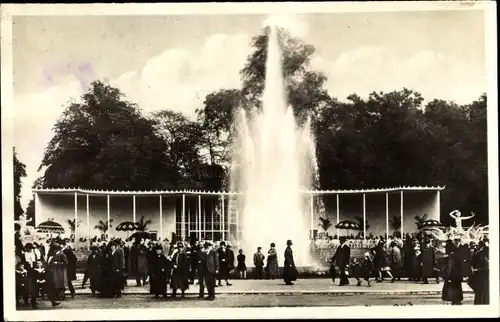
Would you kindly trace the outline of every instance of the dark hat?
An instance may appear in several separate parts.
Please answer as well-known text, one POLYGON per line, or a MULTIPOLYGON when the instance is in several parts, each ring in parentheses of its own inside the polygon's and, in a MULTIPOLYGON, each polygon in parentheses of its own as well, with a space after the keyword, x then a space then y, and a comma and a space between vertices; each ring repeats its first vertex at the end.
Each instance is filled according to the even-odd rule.
POLYGON ((275 243, 271 243, 270 246, 271 247, 275 247, 275 243))
POLYGON ((286 244, 290 246, 291 245, 293 245, 291 240, 287 240, 286 244))
POLYGON ((155 250, 163 250, 163 247, 162 246, 158 244, 158 245, 155 246, 155 250))
POLYGON ((28 250, 29 250, 34 248, 32 243, 28 243, 23 247, 28 250))
POLYGON ((230 249, 231 247, 231 245, 229 244, 227 244, 227 248, 230 249))
POLYGON ((212 243, 208 241, 205 241, 204 245, 202 245, 206 248, 212 245, 212 243))
POLYGON ((178 242, 177 245, 177 247, 184 247, 184 244, 182 242, 178 242))
POLYGON ((220 246, 224 246, 227 244, 223 241, 221 241, 220 244, 220 246))
POLYGON ((346 241, 347 240, 346 236, 340 236, 339 239, 340 242, 346 241))

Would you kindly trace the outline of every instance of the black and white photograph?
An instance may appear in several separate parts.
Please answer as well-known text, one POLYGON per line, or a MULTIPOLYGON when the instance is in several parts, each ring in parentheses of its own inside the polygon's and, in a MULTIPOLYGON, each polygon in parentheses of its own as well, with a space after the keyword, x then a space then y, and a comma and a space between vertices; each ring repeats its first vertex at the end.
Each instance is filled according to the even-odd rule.
POLYGON ((52 320, 271 318, 431 317, 499 317, 498 221, 498 134, 496 2, 421 2, 114 4, 2 4, 2 178, 4 319, 21 321, 52 320))

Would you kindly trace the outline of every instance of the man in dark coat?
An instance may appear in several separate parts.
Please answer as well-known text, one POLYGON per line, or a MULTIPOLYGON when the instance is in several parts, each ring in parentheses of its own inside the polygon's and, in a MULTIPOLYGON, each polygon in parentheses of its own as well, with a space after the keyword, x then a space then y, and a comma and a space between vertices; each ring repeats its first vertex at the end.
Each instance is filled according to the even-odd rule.
POLYGON ((210 243, 205 243, 206 260, 205 261, 205 280, 207 288, 208 296, 207 300, 215 300, 215 278, 218 274, 220 269, 219 262, 218 254, 216 250, 212 248, 210 243))
POLYGON ((68 240, 67 243, 63 251, 67 258, 67 266, 66 270, 67 276, 67 285, 72 297, 76 296, 75 295, 75 290, 73 286, 72 281, 76 281, 76 270, 77 258, 69 244, 68 240))
POLYGON ((442 293, 442 301, 450 301, 452 305, 461 305, 463 298, 462 281, 463 277, 462 270, 462 264, 461 259, 458 253, 458 247, 449 240, 446 245, 446 249, 447 261, 443 276, 444 282, 442 293))
POLYGON ((91 253, 88 257, 87 266, 83 280, 82 285, 82 289, 85 286, 87 279, 90 279, 90 288, 93 296, 95 296, 96 291, 100 290, 100 282, 102 273, 103 257, 96 246, 91 246, 91 253))
MULTIPOLYGON (((437 268, 437 264, 435 248, 433 247, 430 239, 425 239, 425 246, 422 252, 421 276, 422 276, 424 285, 429 283, 428 279, 431 278, 436 277, 435 270, 437 268)), ((439 280, 436 281, 439 282, 439 280)))
POLYGON ((113 296, 117 298, 121 297, 121 293, 123 281, 123 269, 124 265, 122 253, 117 250, 118 245, 114 242, 110 242, 110 246, 111 250, 110 254, 111 282, 111 292, 113 296))
POLYGON ((284 253, 284 259, 283 278, 285 282, 286 285, 293 285, 293 283, 292 282, 297 280, 298 273, 295 265, 293 256, 293 252, 291 248, 292 244, 292 240, 287 240, 287 246, 284 253))
POLYGON ((156 256, 152 259, 151 275, 151 281, 150 281, 152 288, 153 293, 157 299, 161 294, 165 299, 167 296, 167 259, 163 253, 163 249, 161 245, 157 245, 155 248, 156 256))
POLYGON ((229 266, 228 257, 229 255, 224 241, 220 242, 220 246, 217 251, 219 263, 220 268, 218 276, 218 286, 222 286, 221 280, 225 280, 227 287, 231 285, 228 280, 229 278, 229 266))
POLYGON ((471 260, 472 274, 468 281, 469 285, 473 290, 475 295, 474 300, 474 305, 489 305, 490 302, 489 297, 489 253, 488 240, 484 239, 478 243, 477 248, 474 253, 471 260))
POLYGON ((253 257, 253 261, 255 268, 256 278, 258 279, 262 279, 263 273, 264 261, 265 257, 262 253, 261 250, 263 249, 260 247, 258 247, 256 252, 253 257))
POLYGON ((346 243, 346 237, 342 236, 340 239, 340 244, 331 260, 331 264, 339 268, 340 274, 340 279, 339 286, 349 285, 349 281, 346 274, 347 268, 350 262, 350 247, 346 243))
MULTIPOLYGON (((229 280, 230 273, 235 267, 235 260, 236 258, 233 250, 230 244, 228 244, 227 247, 227 259, 229 271, 228 272, 228 278, 229 280)), ((227 286, 231 286, 232 284, 227 280, 226 282, 227 286)))

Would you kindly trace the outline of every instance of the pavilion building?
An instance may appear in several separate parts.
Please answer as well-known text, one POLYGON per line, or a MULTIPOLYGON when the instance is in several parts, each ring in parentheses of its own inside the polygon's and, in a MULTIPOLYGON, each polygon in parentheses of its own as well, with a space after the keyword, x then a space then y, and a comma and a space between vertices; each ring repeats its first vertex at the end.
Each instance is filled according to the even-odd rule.
MULTIPOLYGON (((136 222, 140 220, 151 221, 147 230, 154 238, 170 238, 173 233, 185 240, 189 237, 198 239, 225 240, 235 239, 243 233, 235 200, 240 193, 234 192, 218 192, 185 190, 155 191, 111 191, 53 188, 55 189, 34 189, 36 226, 48 219, 63 225, 66 234, 75 233, 76 240, 103 235, 102 226, 109 226, 108 236, 126 238, 129 233, 115 230, 116 226, 125 221, 136 222), (78 224, 74 232, 70 231, 69 220, 75 220, 78 224)), ((440 193, 445 187, 397 187, 395 188, 354 190, 319 190, 305 191, 303 195, 311 201, 308 212, 311 235, 316 235, 323 230, 320 226, 319 217, 327 217, 334 224, 328 230, 329 235, 344 234, 335 228, 335 224, 344 220, 358 221, 364 235, 391 235, 395 229, 403 233, 416 231, 415 216, 422 216, 426 213, 428 219, 440 220, 440 193), (315 204, 319 197, 326 206, 327 211, 321 215, 315 204), (395 227, 395 223, 400 223, 400 227, 395 227)))

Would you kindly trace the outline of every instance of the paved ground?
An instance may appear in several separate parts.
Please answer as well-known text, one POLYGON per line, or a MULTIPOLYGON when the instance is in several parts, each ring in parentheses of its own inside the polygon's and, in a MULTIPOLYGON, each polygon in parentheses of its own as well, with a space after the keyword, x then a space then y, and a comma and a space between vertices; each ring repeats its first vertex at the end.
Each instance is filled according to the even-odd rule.
MULTIPOLYGON (((280 294, 252 295, 219 294, 214 302, 198 299, 195 295, 190 295, 181 300, 163 299, 155 299, 148 295, 131 295, 115 299, 104 299, 93 297, 89 295, 78 295, 74 298, 69 298, 61 303, 55 310, 62 309, 105 309, 128 308, 214 308, 271 307, 285 307, 302 306, 306 307, 317 306, 364 306, 387 305, 399 306, 422 305, 443 305, 440 295, 421 295, 417 296, 405 294, 354 294, 350 295, 330 294, 296 294, 286 295, 280 294)), ((465 293, 463 305, 473 305, 473 295, 465 293)), ((38 306, 40 310, 52 310, 50 303, 46 301, 38 306)), ((29 306, 20 306, 17 310, 32 310, 29 306)))
MULTIPOLYGON (((292 294, 299 293, 303 294, 340 293, 355 293, 378 294, 388 293, 395 294, 440 294, 442 289, 442 283, 438 284, 433 281, 429 284, 424 284, 407 281, 403 281, 392 283, 385 281, 381 283, 377 283, 373 282, 371 287, 368 288, 365 281, 361 287, 356 286, 356 280, 350 279, 350 285, 339 287, 337 280, 337 285, 333 285, 330 279, 323 278, 309 279, 301 279, 292 286, 286 286, 282 280, 231 280, 232 286, 224 286, 216 288, 216 292, 220 294, 292 294)), ((128 285, 125 289, 125 294, 149 294, 149 285, 137 287, 135 280, 128 280, 128 285)), ((73 284, 78 294, 90 294, 90 290, 88 287, 88 282, 83 290, 81 287, 83 277, 81 274, 73 284)), ((197 294, 200 286, 192 284, 186 294, 197 294)), ((464 292, 473 292, 468 285, 464 282, 463 287, 464 292)))

